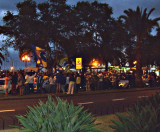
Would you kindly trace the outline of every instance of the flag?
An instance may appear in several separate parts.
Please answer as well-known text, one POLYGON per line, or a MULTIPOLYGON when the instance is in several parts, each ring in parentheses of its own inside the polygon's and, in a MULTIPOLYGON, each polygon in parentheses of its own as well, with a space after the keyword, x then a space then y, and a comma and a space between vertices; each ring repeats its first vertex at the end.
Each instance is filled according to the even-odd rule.
POLYGON ((39 67, 46 68, 47 67, 46 54, 45 49, 40 48, 40 47, 35 46, 31 46, 33 47, 33 52, 36 62, 36 63, 38 66, 39 67))

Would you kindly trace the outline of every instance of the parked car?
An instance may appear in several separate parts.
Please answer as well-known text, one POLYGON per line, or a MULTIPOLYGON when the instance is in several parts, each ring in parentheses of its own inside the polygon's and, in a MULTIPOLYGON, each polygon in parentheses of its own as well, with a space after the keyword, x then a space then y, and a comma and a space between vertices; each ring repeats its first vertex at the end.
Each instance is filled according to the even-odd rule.
POLYGON ((120 80, 119 83, 119 87, 122 88, 130 88, 129 80, 120 80))
MULTIPOLYGON (((5 88, 5 78, 0 78, 0 93, 5 93, 6 89, 5 88)), ((11 84, 8 89, 8 93, 12 92, 11 91, 11 84)))

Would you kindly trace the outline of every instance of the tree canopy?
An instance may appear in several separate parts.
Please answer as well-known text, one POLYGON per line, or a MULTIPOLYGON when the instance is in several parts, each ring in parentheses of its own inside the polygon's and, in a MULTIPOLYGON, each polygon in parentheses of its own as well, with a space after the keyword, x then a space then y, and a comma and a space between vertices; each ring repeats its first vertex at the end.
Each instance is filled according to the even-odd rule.
POLYGON ((158 40, 159 42, 159 35, 153 36, 150 34, 153 27, 158 26, 158 22, 159 18, 151 19, 150 20, 150 16, 154 10, 154 8, 147 12, 147 8, 141 10, 138 6, 136 10, 129 9, 124 11, 125 15, 120 16, 120 19, 114 19, 112 16, 112 7, 105 3, 99 3, 98 1, 90 2, 86 2, 82 1, 73 6, 66 4, 66 0, 49 0, 45 2, 37 4, 34 0, 27 0, 17 3, 17 11, 16 15, 9 11, 6 14, 3 18, 4 24, 3 26, 0 26, 0 33, 6 35, 5 46, 12 46, 21 53, 24 51, 32 52, 32 45, 38 46, 47 50, 47 56, 48 66, 53 67, 57 62, 60 59, 67 56, 69 61, 78 57, 82 57, 84 62, 83 64, 88 65, 93 58, 97 58, 107 66, 108 62, 115 65, 125 65, 127 61, 133 67, 133 61, 137 59, 137 69, 139 69, 139 73, 141 73, 141 69, 143 65, 147 65, 155 63, 159 64, 158 57, 155 57, 151 54, 154 53, 159 57, 159 52, 155 49, 159 47, 158 40), (150 45, 154 42, 154 45, 150 45))
POLYGON ((124 20, 126 29, 128 29, 129 34, 134 37, 135 41, 135 43, 132 48, 133 48, 134 55, 137 62, 136 66, 137 78, 136 76, 137 81, 137 85, 139 85, 139 87, 142 83, 142 77, 141 79, 142 73, 142 69, 143 63, 147 63, 146 62, 142 60, 147 60, 143 58, 146 54, 144 53, 150 54, 148 53, 152 53, 152 50, 149 51, 151 52, 148 52, 151 45, 152 41, 149 43, 150 42, 145 40, 149 40, 149 36, 151 32, 152 28, 156 26, 159 27, 158 20, 159 22, 160 18, 156 18, 152 19, 150 17, 151 13, 156 9, 152 8, 147 14, 147 8, 146 8, 143 10, 138 7, 137 8, 136 10, 129 9, 124 11, 125 15, 119 16, 121 17, 119 18, 124 20))

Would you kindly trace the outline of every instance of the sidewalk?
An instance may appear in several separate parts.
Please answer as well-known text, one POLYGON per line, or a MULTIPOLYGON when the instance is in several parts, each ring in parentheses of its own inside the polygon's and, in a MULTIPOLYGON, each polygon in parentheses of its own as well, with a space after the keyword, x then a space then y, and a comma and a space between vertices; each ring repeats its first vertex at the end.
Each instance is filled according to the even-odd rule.
POLYGON ((7 96, 3 94, 0 94, 0 101, 3 100, 12 100, 27 99, 35 99, 46 98, 49 96, 47 95, 62 97, 77 96, 92 95, 99 94, 110 93, 114 93, 129 92, 143 91, 150 90, 160 90, 160 87, 156 87, 150 88, 151 87, 147 88, 139 88, 123 89, 117 89, 103 90, 89 91, 85 91, 77 93, 73 95, 69 95, 61 93, 59 94, 52 93, 38 94, 34 93, 36 94, 24 95, 23 96, 17 95, 7 95, 7 96))

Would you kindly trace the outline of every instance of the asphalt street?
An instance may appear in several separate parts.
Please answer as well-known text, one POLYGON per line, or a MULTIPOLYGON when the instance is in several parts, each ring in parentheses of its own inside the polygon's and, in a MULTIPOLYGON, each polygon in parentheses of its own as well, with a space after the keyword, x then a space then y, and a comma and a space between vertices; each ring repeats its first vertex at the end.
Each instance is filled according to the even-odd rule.
MULTIPOLYGON (((122 112, 126 110, 126 108, 131 107, 139 100, 143 99, 141 98, 146 98, 155 93, 160 92, 159 88, 155 90, 138 91, 126 92, 107 93, 95 94, 83 95, 79 96, 73 95, 74 96, 67 95, 69 96, 59 97, 62 99, 69 101, 74 101, 72 102, 76 105, 83 105, 85 110, 86 109, 87 109, 95 115, 100 115, 111 114, 117 112, 122 112)), ((6 126, 8 123, 8 122, 12 124, 13 121, 15 117, 15 115, 24 114, 25 114, 28 109, 27 106, 32 106, 38 104, 38 103, 40 99, 17 99, 15 100, 0 100, 0 125, 3 120, 1 119, 5 119, 7 123, 6 126)), ((42 101, 44 102, 48 99, 46 98, 41 98, 42 101)), ((0 126, 0 129, 2 129, 2 126, 0 126)), ((55 96, 52 97, 55 99, 55 96)))

